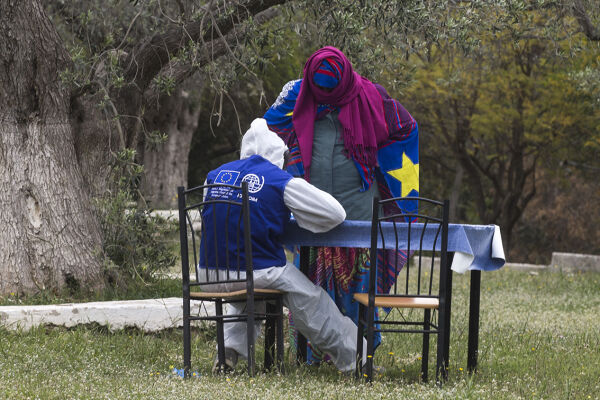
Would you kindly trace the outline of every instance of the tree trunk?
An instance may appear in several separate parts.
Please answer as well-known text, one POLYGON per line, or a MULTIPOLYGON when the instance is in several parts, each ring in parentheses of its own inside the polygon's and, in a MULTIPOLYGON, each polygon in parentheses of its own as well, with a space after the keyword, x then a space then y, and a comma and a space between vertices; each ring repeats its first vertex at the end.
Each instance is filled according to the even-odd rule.
POLYGON ((122 149, 116 123, 111 116, 97 106, 104 95, 100 92, 92 95, 88 95, 72 100, 70 115, 71 125, 74 139, 75 153, 80 171, 83 178, 85 187, 90 196, 95 197, 103 195, 109 189, 110 167, 115 159, 113 155, 122 149))
POLYGON ((459 206, 463 183, 464 170, 460 162, 456 167, 456 171, 452 185, 450 195, 450 204, 449 217, 450 221, 457 221, 459 216, 458 215, 459 206))
POLYGON ((72 287, 85 287, 96 289, 103 285, 101 263, 102 240, 99 225, 93 212, 76 157, 73 133, 69 118, 70 106, 69 91, 62 87, 59 75, 69 64, 69 57, 52 25, 37 1, 1 1, 0 6, 0 121, 0 294, 33 292, 46 288, 61 288, 66 284, 72 287))
MULTIPOLYGON (((148 113, 152 115, 146 118, 146 126, 149 132, 154 130, 168 134, 167 142, 155 148, 144 146, 143 153, 144 174, 141 189, 145 199, 151 208, 173 209, 177 208, 176 186, 187 185, 188 163, 191 144, 193 135, 198 125, 198 120, 200 112, 200 93, 191 94, 180 88, 174 95, 161 97, 157 112, 148 113)), ((202 88, 201 84, 196 84, 194 90, 201 93, 202 88)))

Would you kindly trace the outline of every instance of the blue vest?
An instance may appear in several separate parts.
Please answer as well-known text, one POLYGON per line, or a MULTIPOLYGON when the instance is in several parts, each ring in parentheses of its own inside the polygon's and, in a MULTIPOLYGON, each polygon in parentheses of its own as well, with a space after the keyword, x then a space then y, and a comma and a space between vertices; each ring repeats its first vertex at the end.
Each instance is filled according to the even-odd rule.
MULTIPOLYGON (((284 204, 284 189, 292 176, 262 157, 255 155, 248 158, 227 163, 208 173, 207 184, 220 183, 240 186, 244 180, 249 184, 250 213, 252 236, 253 269, 261 269, 276 266, 283 266, 287 262, 284 249, 279 240, 286 223, 290 218, 290 211, 284 204)), ((225 204, 207 204, 202 212, 204 226, 200 249, 200 265, 210 268, 230 266, 237 269, 239 260, 240 270, 245 270, 245 255, 243 245, 243 230, 239 233, 237 228, 241 212, 241 207, 229 207, 225 204), (239 259, 237 254, 238 245, 240 249, 239 259), (226 228, 225 221, 229 221, 226 228), (215 228, 217 233, 215 239, 215 228)), ((241 203, 241 191, 222 188, 214 189, 208 191, 206 200, 213 198, 232 200, 241 203)))

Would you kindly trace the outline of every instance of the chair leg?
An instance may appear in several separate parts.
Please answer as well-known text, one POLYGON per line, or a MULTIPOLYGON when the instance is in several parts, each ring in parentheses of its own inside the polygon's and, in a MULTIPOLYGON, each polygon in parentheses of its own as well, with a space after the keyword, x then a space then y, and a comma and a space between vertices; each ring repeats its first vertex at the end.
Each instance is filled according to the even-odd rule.
POLYGON ((247 341, 248 359, 247 357, 248 365, 248 375, 252 377, 255 375, 255 347, 254 326, 255 318, 254 309, 254 305, 253 301, 248 301, 246 306, 247 308, 247 317, 246 321, 247 325, 247 341))
MULTIPOLYGON (((274 324, 276 324, 276 317, 271 315, 266 316, 265 328, 264 351, 264 370, 270 370, 273 364, 274 358, 274 352, 275 330, 274 324)), ((266 314, 273 314, 277 312, 275 305, 270 302, 266 302, 266 314)))
POLYGON ((277 365, 279 370, 281 374, 285 374, 284 367, 284 347, 283 324, 283 300, 281 296, 276 298, 276 303, 277 320, 276 328, 277 358, 277 365))
POLYGON ((358 321, 357 328, 357 350, 356 359, 355 378, 358 379, 362 378, 363 349, 364 329, 364 321, 366 317, 365 312, 365 308, 362 303, 359 303, 358 321))
POLYGON ((367 358, 366 367, 367 382, 372 382, 373 372, 374 341, 374 329, 375 331, 374 314, 375 312, 374 307, 367 307, 367 358))
POLYGON ((220 299, 215 301, 215 305, 216 317, 221 317, 216 320, 217 326, 217 353, 219 368, 220 372, 225 364, 225 355, 224 332, 223 309, 223 303, 220 299))
POLYGON ((438 319, 437 349, 436 376, 437 383, 441 385, 443 381, 447 380, 448 375, 447 366, 448 365, 445 359, 446 347, 445 341, 446 337, 445 331, 446 323, 447 323, 446 318, 447 316, 444 308, 442 306, 439 308, 438 319))
POLYGON ((423 327, 424 331, 426 331, 423 335, 423 343, 421 375, 423 383, 428 381, 428 371, 429 345, 430 335, 428 331, 430 330, 430 325, 431 309, 424 309, 424 322, 423 327))
POLYGON ((183 299, 183 349, 184 377, 189 377, 191 369, 191 339, 190 316, 190 301, 189 297, 183 299))

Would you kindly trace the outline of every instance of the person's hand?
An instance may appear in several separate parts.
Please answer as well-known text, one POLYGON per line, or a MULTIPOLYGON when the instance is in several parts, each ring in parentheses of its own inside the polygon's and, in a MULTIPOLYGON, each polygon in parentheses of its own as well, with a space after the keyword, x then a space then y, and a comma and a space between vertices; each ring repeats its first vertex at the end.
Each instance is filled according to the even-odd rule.
POLYGON ((284 152, 284 160, 283 164, 282 169, 285 170, 287 169, 287 165, 289 161, 290 154, 289 149, 284 152))

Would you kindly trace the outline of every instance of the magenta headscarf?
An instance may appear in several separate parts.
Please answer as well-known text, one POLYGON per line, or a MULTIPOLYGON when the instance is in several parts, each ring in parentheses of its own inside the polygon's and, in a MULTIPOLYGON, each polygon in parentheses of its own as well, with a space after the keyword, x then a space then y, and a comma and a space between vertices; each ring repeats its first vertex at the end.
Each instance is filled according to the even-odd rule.
POLYGON ((388 136, 387 126, 385 121, 382 98, 373 83, 353 71, 351 63, 341 51, 336 48, 328 46, 318 50, 307 60, 303 72, 303 78, 299 94, 294 108, 292 121, 297 137, 300 151, 305 171, 309 173, 312 156, 312 149, 314 130, 314 123, 318 104, 329 104, 340 108, 339 120, 343 128, 343 137, 345 148, 351 158, 364 164, 369 167, 376 167, 377 145, 385 141, 388 136), (313 77, 325 58, 332 58, 342 65, 342 76, 340 82, 332 91, 328 92, 318 87, 313 81, 313 77))

